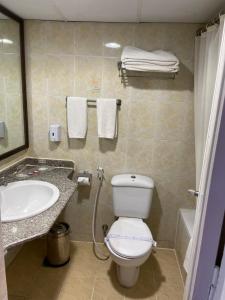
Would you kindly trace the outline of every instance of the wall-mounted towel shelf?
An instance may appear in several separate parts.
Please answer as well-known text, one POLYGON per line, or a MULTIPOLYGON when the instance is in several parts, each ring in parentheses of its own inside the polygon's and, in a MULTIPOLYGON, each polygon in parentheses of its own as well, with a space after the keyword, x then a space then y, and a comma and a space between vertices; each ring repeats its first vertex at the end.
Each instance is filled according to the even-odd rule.
POLYGON ((134 71, 128 70, 122 67, 122 63, 120 60, 117 64, 118 69, 119 73, 119 77, 121 78, 121 83, 126 84, 128 83, 128 78, 153 78, 154 75, 159 74, 163 76, 164 79, 166 75, 166 79, 175 79, 178 72, 172 73, 163 72, 155 71, 150 72, 134 71), (140 75, 140 73, 142 74, 144 75, 140 75))
MULTIPOLYGON (((88 104, 92 105, 95 104, 96 104, 97 99, 87 99, 88 104)), ((121 106, 122 102, 122 100, 121 99, 117 99, 116 102, 117 106, 121 106)), ((66 103, 67 101, 67 96, 66 98, 66 103)))

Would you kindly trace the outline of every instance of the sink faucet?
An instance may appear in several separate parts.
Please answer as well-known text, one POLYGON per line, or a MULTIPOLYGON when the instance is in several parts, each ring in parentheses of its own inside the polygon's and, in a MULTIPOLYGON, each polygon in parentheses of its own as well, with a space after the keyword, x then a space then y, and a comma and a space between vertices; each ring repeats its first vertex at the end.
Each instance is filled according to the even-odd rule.
POLYGON ((6 178, 4 176, 0 178, 0 186, 7 186, 8 183, 6 178))

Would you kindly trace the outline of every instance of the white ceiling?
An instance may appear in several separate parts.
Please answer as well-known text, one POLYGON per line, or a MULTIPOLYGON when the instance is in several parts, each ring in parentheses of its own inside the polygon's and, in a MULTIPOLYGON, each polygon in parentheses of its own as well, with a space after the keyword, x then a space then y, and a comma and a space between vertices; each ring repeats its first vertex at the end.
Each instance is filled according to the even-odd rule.
POLYGON ((18 0, 0 0, 0 3, 20 16, 25 19, 57 20, 72 21, 93 21, 116 22, 205 22, 217 14, 224 5, 224 0, 18 0))

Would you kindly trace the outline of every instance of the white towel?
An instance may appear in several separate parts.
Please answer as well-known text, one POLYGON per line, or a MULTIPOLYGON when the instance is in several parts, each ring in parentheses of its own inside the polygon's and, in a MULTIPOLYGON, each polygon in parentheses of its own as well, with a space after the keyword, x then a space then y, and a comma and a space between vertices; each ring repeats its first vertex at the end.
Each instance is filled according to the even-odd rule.
POLYGON ((179 62, 178 58, 172 53, 164 50, 146 51, 135 47, 129 46, 125 46, 122 53, 121 60, 122 62, 127 60, 136 61, 146 61, 158 63, 162 63, 164 65, 170 65, 179 62))
POLYGON ((126 64, 121 65, 127 70, 135 71, 150 72, 148 71, 155 72, 160 72, 173 73, 177 73, 179 71, 179 67, 167 67, 151 65, 137 65, 139 64, 134 65, 126 64))
POLYGON ((124 47, 121 58, 122 64, 123 67, 129 70, 139 71, 170 72, 175 72, 179 71, 179 61, 177 57, 172 53, 167 51, 159 50, 154 51, 150 52, 134 47, 128 46, 124 47))
POLYGON ((79 97, 67 97, 67 116, 68 134, 69 138, 77 138, 81 139, 86 137, 87 127, 87 98, 79 97))
POLYGON ((114 139, 117 135, 117 106, 116 99, 97 99, 97 113, 98 133, 98 137, 101 138, 114 139))

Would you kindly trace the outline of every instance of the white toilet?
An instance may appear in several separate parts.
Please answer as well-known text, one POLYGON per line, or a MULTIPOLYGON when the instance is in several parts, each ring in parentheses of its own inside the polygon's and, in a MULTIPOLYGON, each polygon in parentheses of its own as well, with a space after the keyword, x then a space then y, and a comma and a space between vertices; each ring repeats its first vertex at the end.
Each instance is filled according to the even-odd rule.
POLYGON ((111 182, 113 190, 113 208, 115 216, 119 217, 112 225, 105 239, 105 242, 113 260, 117 265, 117 273, 118 279, 121 285, 126 287, 130 287, 134 286, 138 279, 140 266, 147 260, 155 243, 150 230, 143 220, 149 216, 150 208, 151 206, 154 183, 152 179, 146 176, 130 174, 121 174, 113 177, 111 182))

